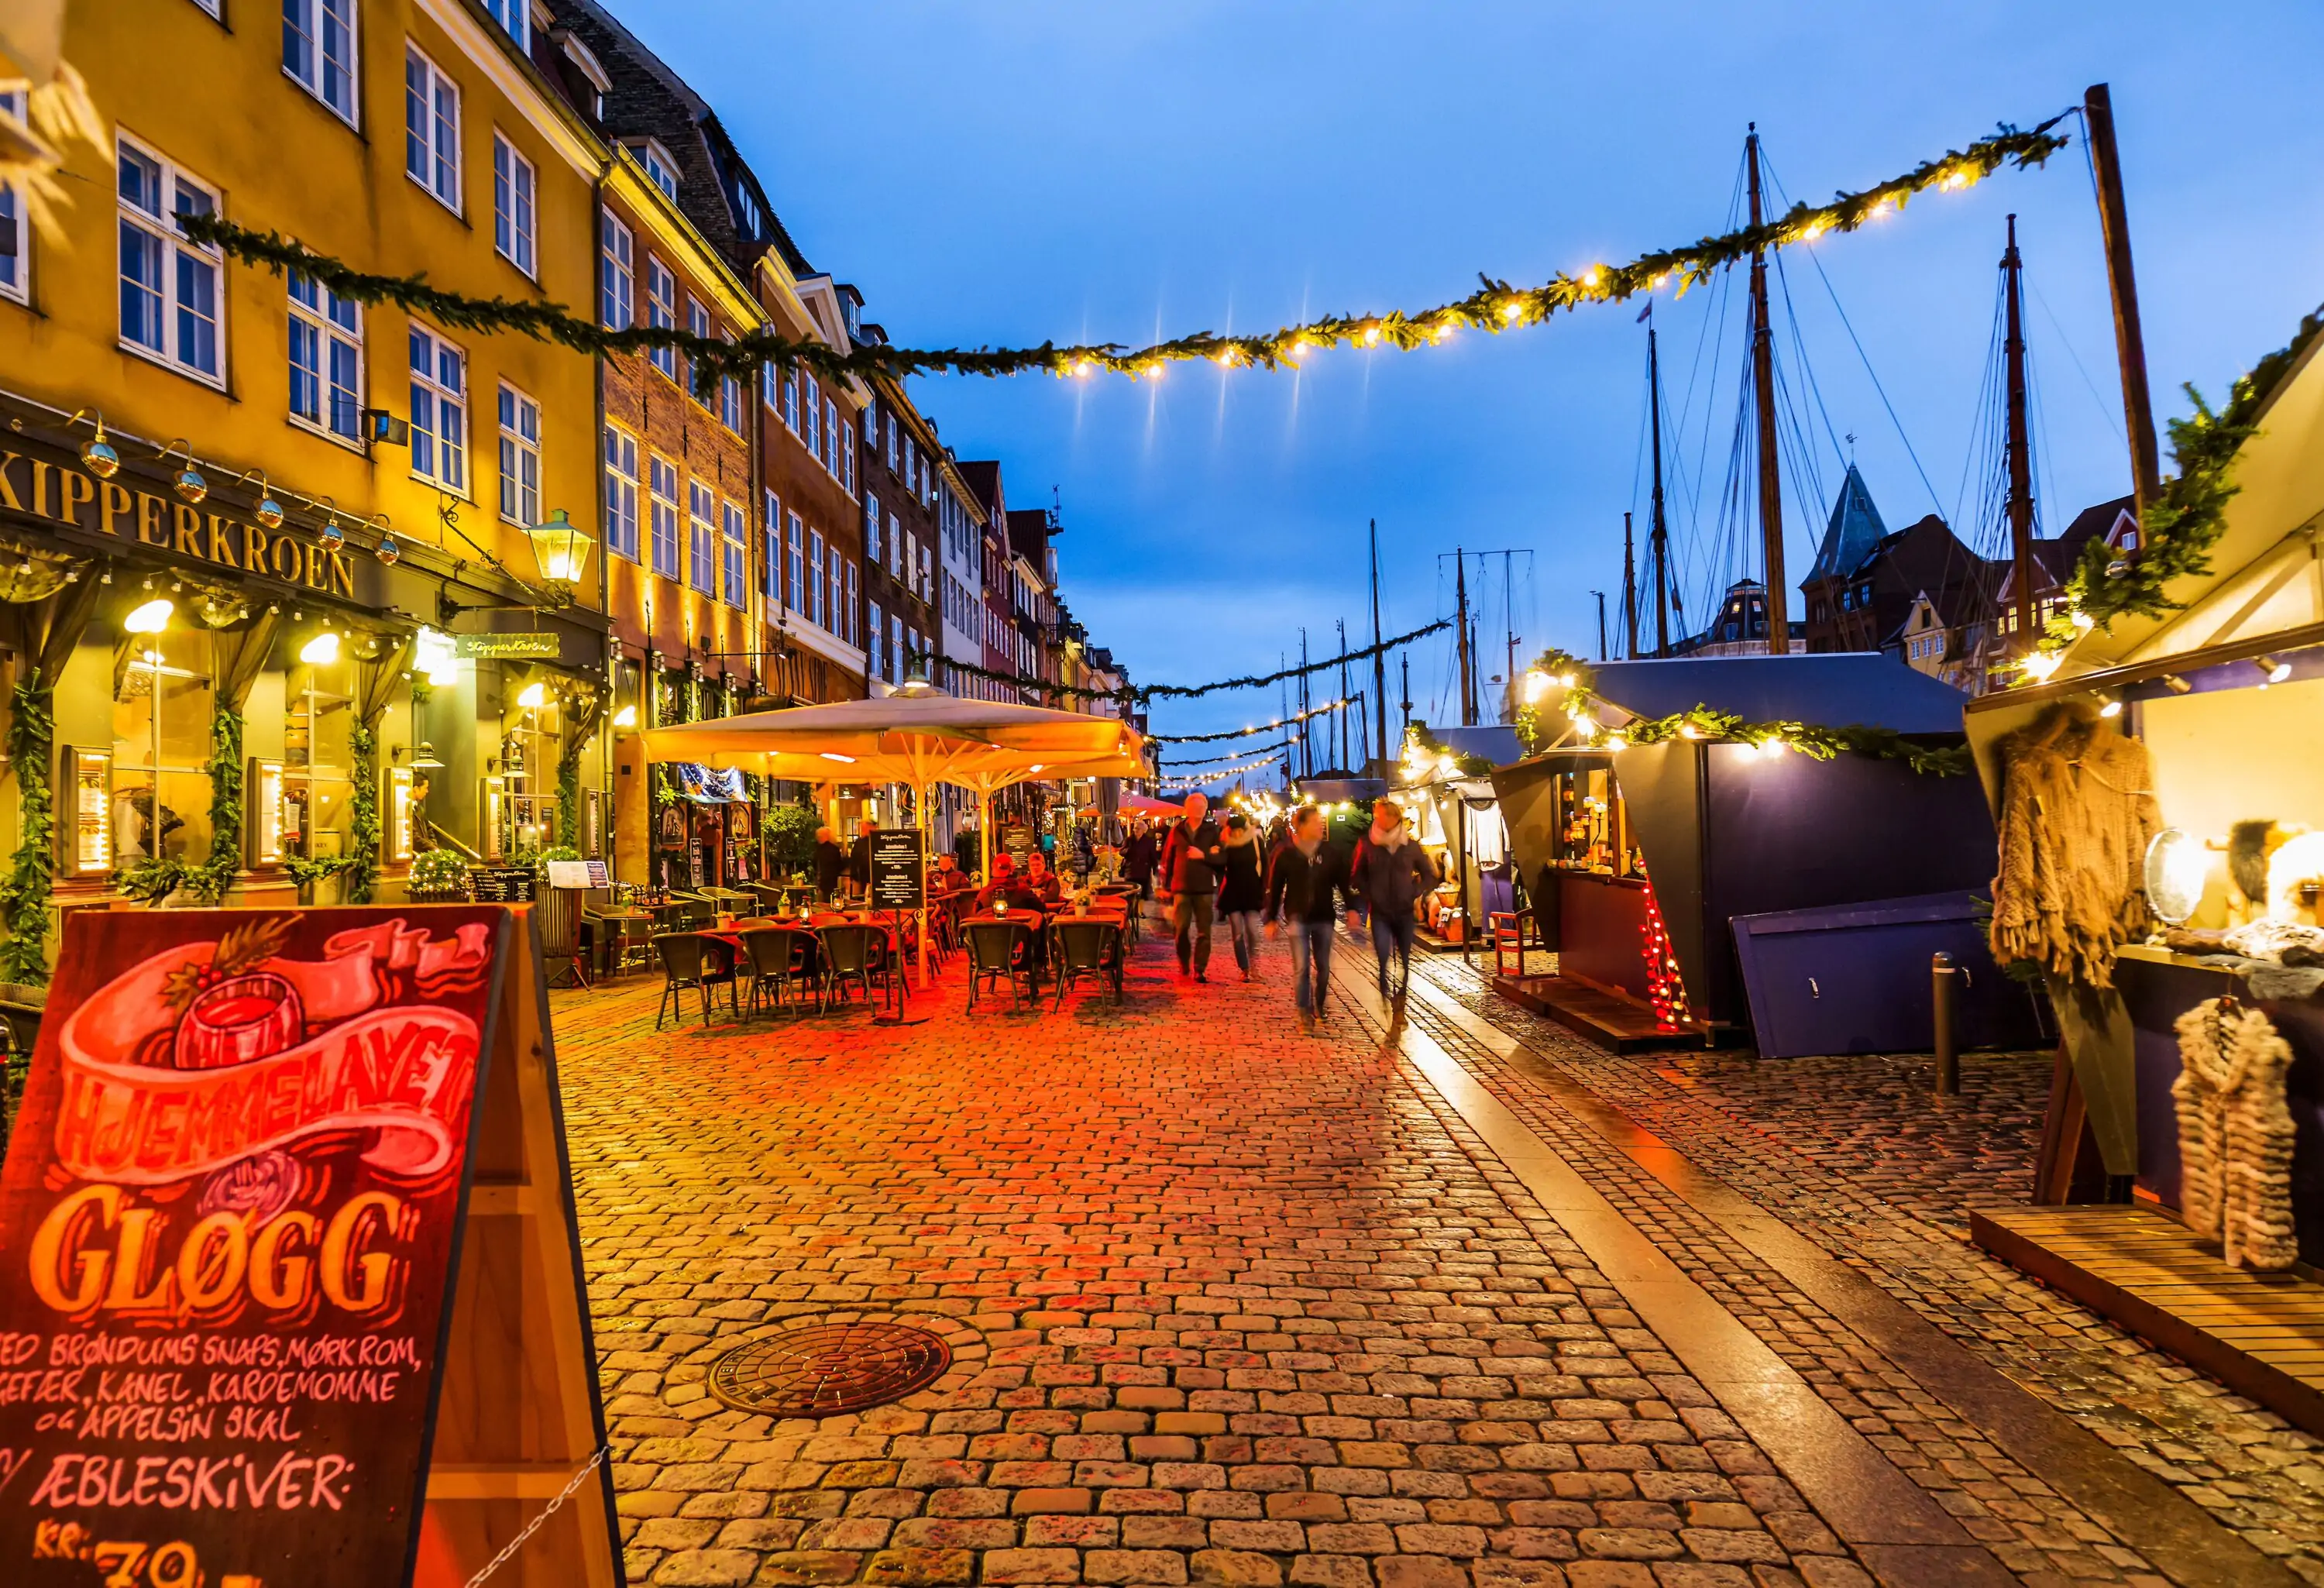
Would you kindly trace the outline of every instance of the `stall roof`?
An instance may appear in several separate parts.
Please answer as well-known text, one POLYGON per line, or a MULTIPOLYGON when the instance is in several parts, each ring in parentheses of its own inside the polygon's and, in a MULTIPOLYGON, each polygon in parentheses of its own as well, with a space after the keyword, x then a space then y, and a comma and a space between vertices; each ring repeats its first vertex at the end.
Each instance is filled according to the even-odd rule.
POLYGON ((1753 722, 1794 721, 1832 726, 1866 725, 1908 734, 1960 734, 1968 696, 1881 651, 1784 656, 1748 656, 1610 661, 1596 666, 1596 692, 1602 699, 1640 717, 1663 717, 1700 706, 1753 722))
POLYGON ((1497 766, 1508 764, 1523 758, 1524 751, 1514 725, 1485 725, 1471 726, 1434 726, 1428 731, 1440 742, 1457 753, 1480 755, 1497 766))

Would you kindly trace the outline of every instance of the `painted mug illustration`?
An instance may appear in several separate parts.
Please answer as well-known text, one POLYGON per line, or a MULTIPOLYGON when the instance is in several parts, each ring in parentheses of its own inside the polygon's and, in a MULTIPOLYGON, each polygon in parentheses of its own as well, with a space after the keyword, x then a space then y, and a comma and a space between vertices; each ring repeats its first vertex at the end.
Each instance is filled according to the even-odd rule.
POLYGON ((297 988, 284 976, 260 971, 232 976, 204 988, 192 998, 173 1036, 174 1066, 182 1071, 220 1068, 272 1056, 298 1045, 304 1030, 304 1015, 297 988))

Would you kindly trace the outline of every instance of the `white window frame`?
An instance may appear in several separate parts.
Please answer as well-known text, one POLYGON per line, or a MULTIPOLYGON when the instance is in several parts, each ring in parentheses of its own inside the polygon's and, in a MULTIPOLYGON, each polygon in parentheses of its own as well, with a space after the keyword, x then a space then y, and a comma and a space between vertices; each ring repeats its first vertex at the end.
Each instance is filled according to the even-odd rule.
MULTIPOLYGON (((29 306, 32 230, 28 224, 23 195, 14 184, 0 182, 0 227, 13 241, 13 247, 5 256, 0 256, 0 269, 7 270, 7 275, 0 278, 0 297, 29 306)), ((0 108, 22 121, 26 112, 24 89, 0 93, 0 108)))
POLYGON ((499 421, 499 508, 502 520, 525 529, 540 523, 542 481, 540 404, 520 389, 503 380, 498 386, 496 411, 499 421))
POLYGON ((881 509, 877 496, 867 493, 864 499, 865 512, 866 559, 875 564, 881 562, 881 509))
POLYGON ((405 79, 406 129, 404 162, 407 176, 456 215, 463 215, 462 98, 459 86, 415 44, 407 41, 405 79), (420 110, 426 118, 424 128, 415 129, 412 121, 415 86, 411 79, 415 66, 421 73, 420 110), (425 132, 420 152, 427 164, 424 171, 412 169, 415 132, 425 132), (450 113, 447 124, 442 113, 447 95, 450 113))
POLYGON ((605 479, 605 536, 609 551, 634 563, 640 559, 641 502, 643 486, 640 475, 638 438, 616 424, 606 423, 602 450, 605 479))
MULTIPOLYGON (((715 334, 715 323, 710 309, 689 291, 685 297, 686 328, 689 335, 707 339, 715 334)), ((710 402, 699 393, 692 378, 693 371, 689 366, 688 376, 685 383, 689 396, 706 409, 710 402)))
POLYGON ((493 132, 494 250, 530 279, 538 279, 538 183, 536 168, 497 127, 493 132))
POLYGON ((762 501, 763 515, 761 530, 765 560, 762 594, 770 606, 779 608, 785 605, 782 592, 783 563, 782 540, 782 511, 779 499, 772 489, 764 489, 762 501))
POLYGON ((677 463, 656 453, 648 455, 648 503, 649 567, 659 577, 683 579, 685 556, 682 492, 682 472, 677 463), (669 550, 669 565, 663 564, 665 544, 669 550), (666 494, 661 487, 666 477, 669 488, 666 494), (666 538, 662 531, 666 522, 669 531, 666 538))
POLYGON ((507 32, 521 54, 529 54, 530 44, 530 0, 483 0, 483 8, 507 32))
POLYGON ((358 0, 284 0, 282 10, 284 56, 282 67, 285 75, 349 126, 359 127, 361 71, 358 0), (345 32, 345 60, 337 63, 337 72, 324 46, 327 23, 336 23, 345 32), (303 76, 291 60, 291 47, 294 37, 303 45, 308 60, 308 73, 303 76), (336 103, 331 95, 335 86, 346 102, 336 103))
POLYGON ((891 577, 900 579, 905 577, 899 566, 905 537, 905 532, 899 517, 891 512, 889 515, 889 553, 885 564, 891 577))
POLYGON ((843 488, 852 494, 855 492, 856 428, 853 420, 843 418, 840 422, 839 466, 838 473, 843 488))
POLYGON ((869 603, 869 618, 866 635, 867 669, 872 676, 884 677, 881 647, 881 637, 883 631, 883 614, 881 605, 876 601, 869 603))
POLYGON ((749 540, 746 512, 741 503, 721 498, 722 561, 723 565, 722 593, 726 605, 738 611, 749 610, 749 540))
POLYGON ((632 145, 650 182, 674 204, 678 202, 680 180, 676 160, 668 149, 656 139, 647 138, 632 145))
POLYGON ((798 416, 799 376, 796 369, 785 369, 781 378, 781 404, 779 412, 786 428, 797 435, 799 429, 798 416))
POLYGON ((744 429, 744 415, 742 383, 738 377, 732 375, 720 376, 718 413, 722 424, 739 437, 744 429))
POLYGON ((809 619, 830 632, 829 616, 830 596, 826 583, 824 538, 820 530, 809 530, 808 534, 808 601, 804 612, 809 619))
POLYGON ((842 613, 842 623, 832 632, 842 633, 850 644, 860 642, 856 622, 859 603, 857 565, 853 559, 845 558, 835 545, 832 550, 835 566, 835 583, 839 583, 840 568, 844 566, 844 604, 842 613))
POLYGON ((473 429, 470 422, 468 363, 465 349, 416 319, 410 325, 407 344, 424 340, 431 350, 427 370, 408 369, 412 394, 410 412, 411 475, 464 499, 468 498, 473 429), (456 392, 442 380, 442 355, 447 349, 457 357, 461 383, 456 392), (459 416, 457 441, 447 446, 441 417, 447 406, 459 416), (426 395, 432 419, 423 425, 419 397, 426 395), (428 441, 429 466, 422 467, 422 439, 428 441), (452 461, 452 468, 442 467, 438 455, 452 461))
MULTIPOLYGON (((650 328, 675 329, 677 325, 678 292, 676 273, 655 254, 648 253, 646 269, 648 323, 650 328), (667 288, 666 294, 659 290, 667 288)), ((662 345, 650 349, 648 358, 652 366, 674 382, 678 379, 676 348, 662 345)))
POLYGON ((816 454, 816 426, 819 419, 820 386, 810 374, 801 370, 798 375, 801 420, 795 429, 812 457, 816 454))
POLYGON ((805 531, 803 520, 798 512, 794 511, 788 514, 788 596, 787 605, 805 617, 808 613, 805 556, 805 531))
POLYGON ((720 562, 720 534, 715 491, 708 483, 689 477, 687 484, 685 576, 688 588, 715 599, 718 594, 720 562))
MULTIPOLYGON (((123 349, 218 389, 225 390, 227 342, 226 263, 222 251, 194 244, 177 232, 172 217, 177 214, 180 188, 190 189, 207 201, 210 214, 220 210, 221 190, 184 171, 135 135, 116 128, 117 150, 130 151, 160 169, 161 214, 157 216, 121 196, 115 180, 116 226, 141 234, 145 242, 159 242, 164 268, 159 293, 161 342, 159 347, 131 338, 127 326, 117 322, 118 344, 123 349), (188 311, 180 293, 187 264, 209 271, 213 296, 212 344, 215 367, 208 369, 183 358, 183 320, 188 311)), ((116 300, 122 275, 118 242, 116 245, 116 300)))
POLYGON ((615 217, 610 208, 601 207, 599 277, 599 315, 602 327, 614 330, 627 329, 634 321, 636 295, 633 235, 630 227, 615 217))
POLYGON ((318 413, 310 418, 291 405, 288 413, 292 423, 331 440, 360 449, 364 444, 361 414, 366 392, 364 319, 361 303, 338 299, 329 289, 293 271, 285 283, 290 347, 286 349, 286 364, 292 375, 289 389, 296 392, 298 336, 302 328, 311 338, 319 358, 311 374, 318 399, 318 413), (350 351, 353 362, 351 396, 354 406, 344 429, 338 426, 332 355, 339 346, 350 351), (302 282, 316 294, 311 305, 299 296, 302 282), (352 315, 352 326, 339 319, 341 309, 352 315))

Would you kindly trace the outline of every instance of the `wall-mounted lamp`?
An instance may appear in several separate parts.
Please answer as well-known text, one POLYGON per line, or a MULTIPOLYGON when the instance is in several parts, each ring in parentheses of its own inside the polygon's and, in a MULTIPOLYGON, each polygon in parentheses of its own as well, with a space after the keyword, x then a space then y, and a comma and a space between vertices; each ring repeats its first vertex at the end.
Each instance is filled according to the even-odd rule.
POLYGON ((550 584, 577 586, 594 540, 569 520, 565 509, 556 507, 542 522, 527 528, 525 532, 531 544, 540 577, 550 584))
POLYGON ((122 463, 117 450, 106 440, 102 411, 83 409, 76 411, 67 421, 68 428, 84 416, 93 416, 94 436, 80 448, 80 457, 88 471, 100 479, 110 479, 119 469, 122 463))
POLYGON ((185 451, 185 465, 173 475, 173 488, 181 498, 189 503, 198 504, 207 498, 209 488, 207 481, 195 466, 189 441, 180 437, 165 447, 160 456, 164 462, 181 448, 185 451))
POLYGON ((2265 674, 2267 683, 2280 683, 2289 679, 2292 670, 2290 663, 2280 660, 2271 655, 2263 654, 2253 659, 2254 664, 2265 674))
POLYGON ((243 483, 247 484, 254 476, 258 484, 259 497, 253 514, 264 528, 278 529, 285 520, 286 509, 272 495, 271 482, 263 469, 243 476, 243 483))
POLYGON ((2173 695, 2182 695, 2191 692, 2193 687, 2188 680, 2177 675, 2163 675, 2162 682, 2173 695))
POLYGON ((636 707, 632 705, 624 705, 613 716, 612 725, 618 730, 628 730, 635 727, 637 715, 636 707))
POLYGON ((545 685, 538 680, 525 687, 518 696, 518 706, 528 710, 539 710, 546 705, 545 685))
POLYGON ((374 554, 383 566, 394 567, 401 559, 401 549, 389 530, 388 515, 383 512, 374 516, 367 523, 367 527, 378 529, 382 538, 374 554))
POLYGON ((328 629, 324 629, 308 640, 299 652, 299 661, 310 666, 327 666, 337 662, 340 651, 340 635, 328 629))
POLYGON ((141 605, 131 611, 124 620, 124 632, 133 634, 156 634, 166 632, 173 614, 173 605, 167 597, 157 597, 141 605))

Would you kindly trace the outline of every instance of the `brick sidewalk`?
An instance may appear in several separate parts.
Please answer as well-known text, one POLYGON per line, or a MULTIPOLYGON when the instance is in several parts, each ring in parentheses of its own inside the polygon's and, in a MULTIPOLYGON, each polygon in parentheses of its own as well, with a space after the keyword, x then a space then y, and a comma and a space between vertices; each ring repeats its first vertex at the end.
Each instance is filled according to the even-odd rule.
MULTIPOLYGON (((1558 1074, 1591 1090, 1923 1316, 1965 1347, 2203 1507, 2217 1520, 2311 1582, 2324 1583, 2324 1464, 2317 1440, 1968 1244, 1968 1208, 2024 1202, 2050 1077, 2050 1056, 1968 1056, 1961 1096, 1936 1098, 1926 1056, 1761 1061, 1729 1052, 1611 1056, 1491 993, 1454 961, 1437 960, 1421 971, 1434 987, 1521 1040, 1558 1074)), ((1793 1297, 1767 1325, 1831 1337, 1828 1325, 1792 1309, 1793 1297)), ((1529 1084, 1470 1045, 1460 1056, 1505 1085, 1529 1084)), ((1685 1224, 1659 1187, 1638 1185, 1638 1193, 1685 1224)), ((1765 1280, 1728 1252, 1726 1271, 1765 1280)))
POLYGON ((1855 1588, 1871 1581, 1584 1256, 1413 1074, 1343 1020, 1332 1039, 1297 1038, 1275 949, 1267 984, 1184 987, 1149 944, 1120 1011, 1079 995, 1060 1016, 963 1015, 957 982, 923 1002, 927 1025, 873 1029, 860 1011, 778 1026, 652 1031, 653 985, 555 998, 575 1177, 632 1579, 676 1585, 820 1582, 1570 1584, 1574 1588, 1855 1588), (940 1326, 964 1360, 930 1391, 860 1416, 777 1424, 725 1408, 704 1389, 708 1361, 784 1319, 807 1315, 899 1315, 940 1326))

